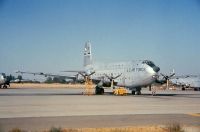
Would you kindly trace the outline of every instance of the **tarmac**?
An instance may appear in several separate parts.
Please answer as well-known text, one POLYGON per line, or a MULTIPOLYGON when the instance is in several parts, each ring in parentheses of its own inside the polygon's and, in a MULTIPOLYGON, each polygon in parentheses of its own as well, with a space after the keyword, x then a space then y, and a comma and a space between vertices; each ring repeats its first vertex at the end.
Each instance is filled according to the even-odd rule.
POLYGON ((83 89, 57 88, 53 88, 49 89, 45 88, 27 88, 14 89, 0 89, 0 129, 7 131, 13 128, 18 127, 23 129, 35 131, 36 130, 43 130, 54 126, 58 126, 64 128, 73 128, 96 127, 121 127, 143 125, 164 125, 175 122, 188 126, 200 126, 200 91, 197 91, 164 90, 157 91, 157 96, 152 96, 150 91, 146 89, 142 90, 142 95, 136 95, 118 96, 112 95, 110 90, 106 90, 106 95, 81 95, 84 91, 83 89))

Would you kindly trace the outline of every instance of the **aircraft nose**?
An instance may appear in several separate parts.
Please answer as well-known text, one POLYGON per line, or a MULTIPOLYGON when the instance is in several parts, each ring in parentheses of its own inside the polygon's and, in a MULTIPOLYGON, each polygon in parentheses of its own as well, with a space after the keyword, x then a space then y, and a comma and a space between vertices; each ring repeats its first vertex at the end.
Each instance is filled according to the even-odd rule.
POLYGON ((157 66, 154 66, 153 69, 155 72, 159 72, 160 70, 161 69, 157 66))

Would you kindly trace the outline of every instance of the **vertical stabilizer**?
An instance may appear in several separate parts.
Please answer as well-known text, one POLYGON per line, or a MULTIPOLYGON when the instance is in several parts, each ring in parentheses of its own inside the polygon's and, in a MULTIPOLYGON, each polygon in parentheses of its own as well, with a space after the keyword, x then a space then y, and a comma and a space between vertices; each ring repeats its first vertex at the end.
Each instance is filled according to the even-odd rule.
POLYGON ((88 40, 85 44, 84 53, 84 67, 85 67, 92 64, 92 59, 91 48, 91 44, 88 40))

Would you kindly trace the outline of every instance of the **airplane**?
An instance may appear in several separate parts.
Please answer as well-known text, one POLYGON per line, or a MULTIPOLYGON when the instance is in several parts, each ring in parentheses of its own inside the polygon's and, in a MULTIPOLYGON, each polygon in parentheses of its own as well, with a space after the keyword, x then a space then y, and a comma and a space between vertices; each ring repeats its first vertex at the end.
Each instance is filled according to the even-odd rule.
POLYGON ((10 80, 5 77, 7 76, 3 73, 1 73, 0 76, 0 88, 8 88, 9 85, 10 87, 10 80))
MULTIPOLYGON (((82 81, 89 77, 96 84, 95 91, 96 94, 103 94, 104 92, 104 87, 102 86, 108 86, 110 87, 113 83, 115 87, 116 86, 120 87, 124 87, 132 91, 131 93, 134 95, 136 94, 139 95, 141 94, 141 88, 144 87, 150 86, 154 83, 155 83, 159 76, 158 72, 160 71, 160 68, 153 63, 152 61, 148 60, 134 60, 121 62, 107 63, 109 64, 104 63, 98 64, 93 63, 91 48, 91 44, 88 40, 85 44, 84 53, 84 69, 79 71, 75 70, 71 71, 62 71, 65 72, 73 72, 77 74, 73 76, 62 76, 69 79, 70 79, 82 81)), ((42 72, 38 73, 28 72, 23 72, 19 71, 16 73, 26 73, 35 75, 52 76, 59 76, 61 75, 46 74, 42 72)))
POLYGON ((187 88, 194 88, 195 91, 199 91, 200 89, 200 76, 194 75, 188 75, 184 76, 177 76, 169 80, 174 84, 182 87, 182 90, 185 90, 187 88))

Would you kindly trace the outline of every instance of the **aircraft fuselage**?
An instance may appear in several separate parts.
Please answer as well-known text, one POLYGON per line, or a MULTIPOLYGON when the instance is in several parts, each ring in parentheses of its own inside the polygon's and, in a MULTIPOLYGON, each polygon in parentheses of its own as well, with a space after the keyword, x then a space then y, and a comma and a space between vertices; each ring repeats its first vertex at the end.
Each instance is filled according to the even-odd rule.
POLYGON ((119 77, 114 80, 117 84, 117 86, 122 86, 126 87, 130 89, 138 87, 145 87, 152 84, 156 79, 156 78, 158 75, 159 67, 155 66, 153 62, 149 61, 147 62, 151 62, 153 64, 151 65, 146 64, 147 60, 136 60, 138 61, 133 61, 123 62, 104 64, 105 63, 100 64, 96 64, 92 66, 95 72, 92 76, 91 78, 94 79, 101 79, 105 82, 109 82, 109 79, 105 77, 105 75, 110 76, 116 76, 120 75, 119 77))

